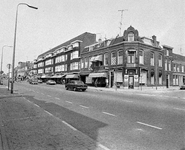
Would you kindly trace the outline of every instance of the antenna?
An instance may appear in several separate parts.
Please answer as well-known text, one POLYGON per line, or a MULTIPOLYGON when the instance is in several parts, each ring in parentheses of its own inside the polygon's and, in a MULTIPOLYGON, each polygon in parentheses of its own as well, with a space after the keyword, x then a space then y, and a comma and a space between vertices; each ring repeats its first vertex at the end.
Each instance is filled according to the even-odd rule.
POLYGON ((121 15, 120 28, 119 26, 120 31, 120 35, 121 37, 121 32, 122 24, 123 12, 124 11, 128 11, 128 9, 121 9, 123 10, 119 10, 117 11, 121 11, 121 15))

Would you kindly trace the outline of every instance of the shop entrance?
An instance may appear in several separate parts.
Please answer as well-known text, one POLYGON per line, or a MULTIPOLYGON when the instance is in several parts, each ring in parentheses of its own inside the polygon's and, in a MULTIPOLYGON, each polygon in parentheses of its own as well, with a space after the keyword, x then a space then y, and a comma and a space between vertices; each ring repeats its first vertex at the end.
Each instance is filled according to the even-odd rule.
POLYGON ((133 76, 129 76, 128 85, 128 86, 129 89, 133 89, 134 87, 134 77, 133 76))

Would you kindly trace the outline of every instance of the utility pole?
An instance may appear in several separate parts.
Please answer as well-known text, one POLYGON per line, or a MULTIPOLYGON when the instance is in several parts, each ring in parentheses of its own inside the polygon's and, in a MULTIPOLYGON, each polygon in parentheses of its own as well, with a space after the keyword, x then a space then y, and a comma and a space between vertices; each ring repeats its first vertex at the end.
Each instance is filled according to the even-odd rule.
POLYGON ((124 11, 129 11, 127 9, 123 9, 121 10, 117 10, 121 12, 121 16, 120 27, 119 26, 120 31, 120 35, 121 37, 121 32, 122 24, 123 12, 124 11))

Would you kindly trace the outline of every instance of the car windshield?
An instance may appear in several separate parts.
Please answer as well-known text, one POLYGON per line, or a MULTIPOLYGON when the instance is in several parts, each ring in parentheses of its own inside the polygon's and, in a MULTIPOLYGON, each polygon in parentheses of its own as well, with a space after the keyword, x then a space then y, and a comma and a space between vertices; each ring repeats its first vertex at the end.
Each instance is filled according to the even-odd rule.
POLYGON ((75 81, 75 84, 83 84, 83 82, 81 81, 75 81))

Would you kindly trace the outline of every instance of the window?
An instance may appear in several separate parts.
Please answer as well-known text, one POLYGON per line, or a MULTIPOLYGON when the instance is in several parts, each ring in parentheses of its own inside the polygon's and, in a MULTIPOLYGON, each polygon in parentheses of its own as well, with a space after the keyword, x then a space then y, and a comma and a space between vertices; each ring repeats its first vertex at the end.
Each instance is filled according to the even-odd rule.
POLYGON ((176 64, 174 64, 173 71, 176 72, 176 64))
POLYGON ((81 59, 81 68, 84 68, 84 59, 85 58, 81 59))
POLYGON ((50 60, 45 61, 45 65, 49 65, 53 64, 53 59, 48 59, 50 60))
POLYGON ((134 41, 134 34, 133 33, 129 33, 128 36, 128 41, 130 42, 134 41))
POLYGON ((184 66, 182 64, 181 68, 182 72, 185 72, 184 70, 184 66))
POLYGON ((171 71, 171 61, 169 61, 168 66, 169 71, 171 71))
POLYGON ((79 51, 75 51, 71 53, 71 60, 79 57, 79 51))
POLYGON ((116 65, 116 52, 112 52, 111 55, 111 65, 116 65))
POLYGON ((108 66, 108 53, 105 53, 104 56, 104 66, 108 66))
POLYGON ((151 66, 154 66, 154 53, 151 53, 151 60, 150 58, 151 62, 151 66))
POLYGON ((159 67, 162 67, 162 56, 163 55, 159 54, 159 67))
POLYGON ((40 62, 39 64, 38 62, 38 67, 43 67, 44 66, 44 62, 40 62))
POLYGON ((165 59, 165 69, 167 72, 167 59, 165 59))
POLYGON ((129 50, 128 53, 127 59, 127 63, 135 63, 135 59, 136 51, 135 50, 133 51, 134 50, 129 50))
POLYGON ((38 73, 44 73, 44 69, 38 69, 38 73))
POLYGON ((45 73, 48 73, 53 72, 53 68, 52 67, 48 67, 46 68, 45 69, 45 73))
POLYGON ((37 64, 34 64, 33 68, 37 68, 37 64))
POLYGON ((70 70, 75 70, 79 69, 79 62, 74 62, 70 64, 70 70))
POLYGON ((144 51, 139 51, 139 64, 144 64, 144 51))
POLYGON ((119 51, 118 52, 118 64, 123 64, 123 51, 121 50, 119 51))
POLYGON ((66 71, 67 71, 67 65, 66 64, 64 65, 60 65, 55 67, 55 72, 66 71))
POLYGON ((166 55, 169 56, 169 50, 166 50, 166 55))
POLYGON ((178 64, 177 67, 177 72, 180 72, 180 68, 178 64))
POLYGON ((78 47, 79 47, 79 42, 74 43, 72 44, 73 46, 73 48, 78 47))
POLYGON ((85 58, 84 61, 84 67, 87 68, 88 68, 88 58, 85 58))
POLYGON ((89 64, 88 68, 89 68, 93 67, 91 66, 92 64, 91 58, 93 57, 89 57, 89 64))

